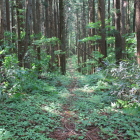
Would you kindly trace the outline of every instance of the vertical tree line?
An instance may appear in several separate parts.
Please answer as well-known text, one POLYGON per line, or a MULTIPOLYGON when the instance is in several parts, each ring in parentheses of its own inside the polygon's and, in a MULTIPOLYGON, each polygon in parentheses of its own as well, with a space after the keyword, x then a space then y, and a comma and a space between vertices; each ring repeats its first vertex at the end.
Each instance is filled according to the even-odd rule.
POLYGON ((46 56, 49 55, 51 56, 49 62, 49 69, 53 71, 54 69, 54 65, 56 65, 61 68, 60 69, 62 74, 65 74, 66 70, 65 67, 66 63, 65 52, 65 12, 64 1, 62 0, 42 0, 44 1, 38 0, 1 0, 0 3, 0 40, 1 50, 5 49, 7 45, 10 47, 9 52, 4 53, 1 57, 0 64, 2 66, 3 55, 14 53, 17 55, 20 67, 29 68, 31 68, 32 63, 35 59, 38 60, 38 70, 41 70, 41 66, 40 62, 43 58, 41 57, 42 53, 46 52, 46 56), (44 42, 38 44, 33 42, 40 40, 44 36, 46 39, 44 42), (51 40, 52 37, 56 37, 59 38, 60 42, 54 45, 53 42, 55 42, 55 38, 51 40), (60 50, 56 55, 55 51, 57 51, 60 50), (34 55, 30 52, 34 51, 34 55), (8 40, 9 44, 6 44, 8 40), (47 40, 48 37, 50 40, 47 40))
MULTIPOLYGON (((112 0, 114 1, 108 0, 93 0, 83 1, 85 0, 77 2, 73 1, 73 2, 71 6, 74 12, 75 9, 75 26, 77 27, 72 29, 75 30, 76 34, 76 38, 81 41, 75 41, 76 43, 78 59, 78 65, 79 65, 78 69, 80 72, 83 71, 88 72, 88 68, 90 68, 90 72, 89 73, 94 71, 95 67, 97 67, 97 64, 102 67, 104 64, 104 58, 108 57, 108 52, 109 54, 111 49, 114 52, 116 64, 118 64, 124 59, 130 58, 129 52, 132 48, 132 43, 126 42, 126 38, 128 41, 128 37, 131 33, 132 35, 135 39, 134 31, 135 27, 135 23, 136 25, 136 29, 138 34, 138 21, 137 23, 138 18, 137 16, 138 14, 136 6, 137 1, 127 0, 112 0), (98 54, 99 58, 95 57, 98 55, 91 53, 94 51, 99 51, 102 56, 102 58, 98 54), (110 39, 112 39, 112 41, 110 44, 110 39), (136 17, 136 22, 135 21, 135 15, 136 17), (84 3, 84 7, 83 9, 83 5, 84 3), (86 28, 82 28, 86 26, 86 28), (84 16, 84 21, 83 19, 84 16), (82 44, 81 42, 82 39, 82 44)), ((137 33, 137 42, 139 38, 137 33)), ((137 47, 137 53, 139 52, 137 47)), ((133 52, 133 56, 134 54, 136 52, 133 52)))

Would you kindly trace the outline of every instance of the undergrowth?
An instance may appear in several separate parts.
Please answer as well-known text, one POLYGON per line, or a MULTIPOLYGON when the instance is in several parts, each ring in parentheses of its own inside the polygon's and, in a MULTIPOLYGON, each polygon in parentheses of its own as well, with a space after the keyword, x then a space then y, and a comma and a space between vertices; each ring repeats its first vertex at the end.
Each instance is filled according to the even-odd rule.
POLYGON ((23 69, 15 66, 17 69, 2 67, 1 70, 0 99, 0 139, 3 140, 30 139, 53 140, 50 136, 51 132, 62 127, 60 120, 61 120, 63 111, 63 105, 70 103, 69 109, 73 112, 73 117, 75 116, 76 119, 75 122, 76 131, 78 131, 83 135, 78 138, 72 135, 69 139, 73 140, 77 138, 78 139, 84 139, 88 130, 88 127, 94 126, 100 128, 98 133, 101 139, 116 140, 140 140, 140 97, 139 86, 140 80, 139 73, 140 75, 139 67, 133 63, 127 62, 121 62, 119 66, 112 64, 107 65, 106 69, 102 69, 91 75, 85 75, 79 74, 73 71, 77 69, 72 69, 67 75, 63 76, 58 74, 48 73, 43 73, 39 75, 33 70, 27 69, 23 69), (76 80, 74 87, 75 88, 71 87, 73 80, 76 80), (70 88, 73 88, 71 93, 75 95, 70 97, 71 94, 70 88))
POLYGON ((0 104, 0 139, 3 140, 11 139, 14 140, 19 139, 17 140, 28 139, 32 139, 36 140, 37 139, 46 140, 51 140, 51 138, 49 138, 49 134, 55 130, 53 129, 59 128, 60 126, 60 117, 61 119, 60 113, 62 110, 62 104, 65 103, 65 97, 67 96, 65 93, 61 92, 61 96, 57 95, 56 93, 44 94, 37 93, 33 95, 25 95, 21 98, 14 98, 14 100, 10 99, 6 100, 4 103, 0 104))
POLYGON ((126 112, 123 108, 117 108, 112 105, 112 102, 116 101, 115 97, 110 96, 107 92, 98 93, 94 91, 91 92, 91 91, 90 87, 89 90, 85 90, 85 88, 82 88, 75 91, 76 95, 76 101, 71 109, 77 112, 78 110, 79 114, 79 119, 77 125, 77 129, 86 133, 88 127, 91 126, 96 126, 100 128, 100 130, 99 134, 101 137, 101 139, 113 139, 118 140, 122 139, 127 140, 136 139, 138 140, 140 137, 140 110, 136 109, 135 112, 131 109, 130 110, 126 112))
POLYGON ((129 61, 124 62, 122 61, 119 66, 113 64, 107 65, 106 70, 102 69, 94 74, 85 76, 78 78, 80 88, 75 91, 77 100, 74 104, 72 109, 79 112, 79 122, 81 122, 77 124, 78 129, 85 128, 85 133, 87 127, 95 125, 101 129, 99 133, 102 139, 113 139, 118 140, 122 139, 131 140, 140 140, 140 95, 139 88, 140 90, 139 83, 140 82, 139 73, 140 73, 139 68, 136 64, 132 63, 129 61))

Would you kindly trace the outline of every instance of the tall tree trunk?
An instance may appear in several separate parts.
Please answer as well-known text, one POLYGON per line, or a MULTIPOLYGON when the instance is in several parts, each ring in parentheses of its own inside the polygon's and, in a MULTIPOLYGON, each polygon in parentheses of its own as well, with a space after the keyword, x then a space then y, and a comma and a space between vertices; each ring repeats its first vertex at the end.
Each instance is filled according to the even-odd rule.
POLYGON ((136 26, 137 40, 137 62, 140 66, 140 1, 139 0, 135 0, 136 8, 136 26))
MULTIPOLYGON (((100 37, 101 35, 101 40, 99 42, 99 51, 103 56, 103 58, 107 57, 107 52, 106 43, 105 36, 106 38, 105 31, 105 4, 104 0, 98 0, 98 20, 101 21, 101 28, 99 32, 100 37)), ((100 62, 102 62, 102 59, 100 59, 100 62)))
POLYGON ((108 19, 110 19, 110 11, 111 13, 110 8, 110 0, 108 0, 108 19))
POLYGON ((44 20, 45 28, 45 36, 48 37, 49 37, 49 31, 48 33, 49 23, 48 17, 49 13, 49 5, 48 0, 45 0, 45 22, 44 20))
MULTIPOLYGON (((112 16, 112 26, 115 26, 115 18, 113 13, 112 16)), ((113 7, 111 8, 115 9, 115 0, 113 0, 113 7)))
POLYGON ((10 11, 9 0, 6 0, 6 19, 7 31, 11 32, 10 31, 10 11))
MULTIPOLYGON (((15 43, 15 39, 14 36, 16 33, 16 25, 15 14, 16 16, 15 8, 16 6, 14 5, 16 5, 14 1, 12 1, 11 6, 11 29, 12 27, 11 31, 13 35, 12 39, 12 43, 15 43)), ((17 53, 16 52, 16 48, 14 48, 13 52, 17 53)), ((18 27, 17 26, 17 28, 18 28, 18 27)))
POLYGON ((2 46, 4 37, 4 33, 3 24, 3 0, 0 0, 0 46, 2 46))
MULTIPOLYGON (((79 11, 80 10, 76 9, 76 19, 77 27, 76 25, 77 28, 76 30, 77 32, 76 36, 78 41, 80 38, 80 22, 79 15, 79 11)), ((78 64, 78 72, 81 72, 81 65, 80 67, 81 62, 80 58, 81 56, 80 43, 77 41, 76 47, 77 45, 77 50, 78 64)))
MULTIPOLYGON (((89 22, 95 23, 95 0, 89 0, 89 22)), ((94 50, 95 52, 95 45, 91 45, 95 42, 88 42, 90 43, 89 46, 89 50, 88 54, 91 54, 94 50)), ((89 36, 94 36, 95 34, 95 28, 91 29, 89 29, 89 36)), ((93 64, 91 64, 91 67, 90 74, 94 72, 95 70, 93 69, 95 69, 93 64)), ((88 58, 90 59, 89 55, 88 58)))
POLYGON ((116 60, 116 64, 119 64, 120 60, 121 62, 122 56, 122 40, 120 32, 121 26, 120 22, 121 18, 120 7, 120 0, 115 0, 114 2, 114 6, 116 10, 115 15, 115 26, 116 30, 115 35, 115 52, 116 60))
POLYGON ((136 24, 135 26, 136 20, 135 22, 136 18, 136 2, 138 1, 135 0, 134 4, 134 8, 133 21, 133 32, 135 32, 136 24))
POLYGON ((121 9, 120 7, 121 13, 121 30, 122 44, 122 58, 126 57, 125 56, 125 47, 126 43, 125 45, 125 40, 124 36, 126 32, 126 25, 125 27, 126 23, 126 5, 127 5, 125 1, 124 0, 120 0, 120 5, 121 9))
POLYGON ((23 9, 23 4, 22 0, 16 0, 16 7, 17 21, 17 34, 18 38, 17 49, 18 56, 19 66, 22 67, 23 65, 23 57, 24 55, 23 42, 21 38, 21 33, 23 30, 23 12, 21 12, 19 11, 23 9))
MULTIPOLYGON (((32 9, 32 13, 33 25, 33 32, 35 35, 36 25, 36 19, 37 21, 36 14, 36 0, 33 0, 32 3, 32 7, 33 5, 32 9)), ((35 37, 35 39, 36 39, 36 38, 35 37)), ((35 49, 36 51, 36 48, 35 49)))
MULTIPOLYGON (((126 32, 129 33, 131 33, 129 32, 133 30, 130 28, 131 24, 130 21, 131 17, 130 12, 131 14, 130 7, 130 0, 128 0, 127 6, 128 5, 126 9, 127 9, 126 12, 126 17, 127 15, 126 20, 126 32)), ((133 18, 132 17, 132 19, 133 19, 133 18)), ((132 23, 133 23, 133 22, 132 21, 132 23)), ((132 26, 133 26, 133 25, 132 24, 132 26)))
MULTIPOLYGON (((86 13, 85 9, 86 5, 85 7, 85 1, 83 0, 82 11, 83 12, 82 15, 82 38, 85 38, 86 36, 86 14, 85 11, 86 13)), ((86 59, 87 47, 87 43, 85 42, 82 43, 83 55, 82 54, 83 61, 82 59, 83 63, 83 68, 87 67, 86 66, 86 61, 87 57, 86 59)), ((85 71, 85 69, 83 72, 84 75, 85 71)))
POLYGON ((66 61, 65 50, 66 52, 65 45, 65 25, 64 10, 64 0, 59 0, 59 6, 60 20, 60 38, 61 42, 60 49, 62 52, 62 54, 60 54, 60 63, 61 71, 62 75, 65 75, 66 71, 66 61))
MULTIPOLYGON (((53 37, 54 35, 55 30, 54 27, 54 10, 53 6, 54 8, 53 2, 54 1, 50 0, 50 4, 49 9, 50 7, 49 16, 49 25, 50 33, 50 37, 53 37)), ((55 60, 54 55, 54 47, 55 46, 51 45, 49 47, 49 53, 51 56, 50 62, 49 66, 51 71, 54 71, 55 70, 54 61, 55 60)))
MULTIPOLYGON (((40 35, 39 35, 41 32, 41 4, 40 0, 37 0, 36 3, 36 28, 35 33, 39 38, 40 40, 40 35)), ((37 58, 39 62, 38 70, 41 71, 41 67, 40 63, 41 59, 41 50, 39 45, 37 48, 37 58)))
POLYGON ((32 19, 32 0, 26 0, 27 7, 26 16, 26 25, 25 32, 26 32, 25 36, 25 40, 24 53, 24 67, 26 68, 30 68, 30 64, 29 59, 30 61, 29 54, 27 51, 29 46, 30 46, 31 42, 30 37, 31 33, 31 29, 32 25, 31 27, 32 19))
MULTIPOLYGON (((4 37, 3 22, 3 0, 0 0, 0 46, 3 50, 2 46, 4 37)), ((2 62, 3 56, 4 55, 0 54, 0 66, 2 66, 2 62)))

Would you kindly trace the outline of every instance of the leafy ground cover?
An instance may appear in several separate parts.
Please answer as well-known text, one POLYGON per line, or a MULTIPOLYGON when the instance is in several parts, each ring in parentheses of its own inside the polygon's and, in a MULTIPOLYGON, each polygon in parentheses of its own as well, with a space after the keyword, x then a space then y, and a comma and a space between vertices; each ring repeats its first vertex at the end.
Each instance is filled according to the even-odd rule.
MULTIPOLYGON (((29 83, 36 89, 31 92, 25 88, 28 93, 18 93, 13 96, 5 101, 1 101, 0 106, 0 139, 3 140, 140 140, 140 110, 139 103, 133 102, 133 100, 124 100, 124 98, 118 98, 116 94, 111 94, 112 90, 112 86, 114 90, 114 88, 111 82, 114 80, 113 77, 106 78, 108 77, 102 73, 98 72, 97 74, 89 75, 85 75, 77 74, 74 69, 70 68, 69 72, 66 76, 52 75, 49 76, 44 74, 41 77, 38 82, 35 82, 36 85, 33 84, 33 81, 29 83), (41 87, 36 88, 40 83, 41 87)), ((22 83, 25 87, 26 87, 26 83, 22 83)), ((117 90, 119 91, 120 87, 117 90)), ((117 82, 119 81, 117 78, 117 82)))

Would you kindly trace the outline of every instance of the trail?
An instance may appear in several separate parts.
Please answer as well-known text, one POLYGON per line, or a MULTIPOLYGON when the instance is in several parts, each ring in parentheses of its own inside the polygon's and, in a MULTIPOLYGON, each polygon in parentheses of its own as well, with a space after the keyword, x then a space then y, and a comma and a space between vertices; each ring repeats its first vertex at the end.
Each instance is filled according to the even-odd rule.
POLYGON ((63 111, 61 113, 62 118, 61 121, 60 119, 62 128, 61 129, 57 129, 53 132, 51 133, 50 137, 57 140, 101 140, 101 139, 98 135, 98 131, 99 131, 98 127, 92 126, 87 128, 87 132, 83 134, 82 131, 77 130, 76 127, 77 123, 81 123, 76 121, 79 119, 78 113, 77 111, 73 111, 71 108, 73 107, 73 103, 76 102, 78 97, 77 96, 75 93, 76 89, 78 89, 78 80, 76 76, 75 75, 75 69, 74 69, 72 64, 70 60, 68 69, 70 74, 71 79, 71 83, 67 88, 69 92, 69 95, 67 99, 67 103, 62 106, 63 111))

